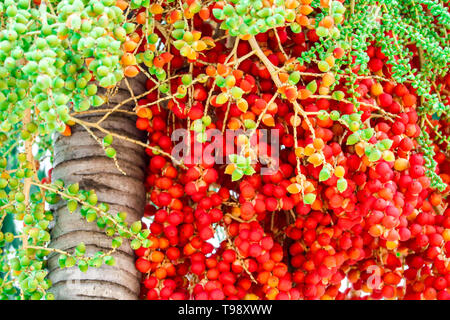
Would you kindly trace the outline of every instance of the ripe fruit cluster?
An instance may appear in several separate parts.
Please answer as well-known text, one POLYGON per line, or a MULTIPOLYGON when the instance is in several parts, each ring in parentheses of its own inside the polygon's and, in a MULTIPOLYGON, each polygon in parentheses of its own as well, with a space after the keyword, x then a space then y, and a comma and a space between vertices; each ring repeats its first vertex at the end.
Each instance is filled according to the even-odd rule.
POLYGON ((77 266, 80 270, 115 263, 111 255, 127 237, 136 253, 136 268, 143 273, 141 298, 150 299, 450 299, 450 211, 448 203, 450 176, 450 112, 450 53, 446 30, 450 23, 447 3, 376 0, 222 0, 213 2, 202 0, 64 0, 58 1, 0 0, 0 225, 10 216, 24 225, 20 235, 0 232, 0 247, 9 246, 16 240, 22 242, 21 250, 0 251, 0 270, 7 275, 0 282, 0 298, 51 299, 45 264, 51 251, 60 254, 58 261, 61 268, 77 266), (95 193, 51 178, 51 173, 42 179, 38 164, 47 158, 57 132, 69 137, 74 124, 83 127, 96 140, 121 172, 113 143, 123 140, 145 146, 150 159, 145 184, 148 196, 144 222, 125 223, 126 213, 110 214, 108 205, 99 202, 95 193), (70 213, 78 210, 88 222, 94 222, 112 238, 112 251, 87 257, 82 243, 72 253, 46 247, 50 240, 49 225, 54 216, 45 207, 63 199, 70 213), (101 123, 112 114, 137 114, 136 128, 148 132, 148 141, 144 143, 103 128, 101 123), (187 130, 183 143, 188 151, 180 161, 171 155, 176 143, 170 137, 178 128, 187 130), (210 128, 222 133, 223 147, 208 155, 213 143, 210 128), (128 89, 129 98, 109 107, 112 98, 128 89), (89 114, 104 113, 103 118, 94 123, 82 119, 89 114), (262 129, 269 130, 276 139, 261 142, 262 129), (130 83, 145 86, 146 92, 137 95, 130 83), (237 137, 227 140, 226 129, 235 132, 237 137), (133 111, 123 109, 131 103, 136 104, 133 111), (102 140, 94 131, 104 133, 102 140))
MULTIPOLYGON (((169 35, 156 32, 165 41, 175 41, 168 51, 173 63, 162 68, 169 74, 185 73, 170 80, 170 85, 158 89, 168 97, 167 110, 157 94, 155 82, 147 81, 148 96, 139 101, 137 128, 149 132, 150 156, 146 186, 150 198, 144 214, 149 218, 150 246, 137 249, 136 268, 144 274, 141 295, 146 299, 450 299, 450 213, 444 196, 447 191, 449 160, 444 152, 439 151, 445 141, 437 142, 423 154, 419 138, 424 132, 431 138, 439 133, 423 126, 424 120, 445 129, 449 122, 432 118, 420 109, 420 95, 414 84, 398 80, 389 51, 375 41, 363 50, 367 62, 358 64, 348 42, 329 47, 329 39, 339 39, 339 27, 346 9, 339 1, 320 1, 320 8, 310 7, 310 1, 282 1, 276 3, 289 9, 271 11, 263 1, 240 1, 236 4, 220 1, 190 15, 195 31, 169 35), (205 150, 211 143, 205 133, 207 129, 244 130, 245 134, 231 141, 224 140, 224 148, 215 155, 206 155, 192 165, 193 153, 183 159, 186 166, 180 167, 162 154, 170 154, 174 144, 170 138, 173 131, 180 128, 189 128, 187 144, 193 146, 199 142, 205 150), (280 144, 279 168, 269 174, 261 175, 261 163, 242 165, 260 145, 252 143, 251 136, 261 128, 279 130, 280 144), (226 40, 217 40, 204 54, 187 56, 186 49, 193 34, 212 36, 216 23, 237 39, 233 45, 227 45, 226 40), (227 166, 215 163, 213 156, 232 160, 227 166), (321 42, 328 46, 326 52, 312 50, 321 42), (430 157, 437 165, 430 174, 430 157), (237 146, 243 147, 240 155, 233 154, 237 146), (359 76, 359 69, 368 69, 367 75, 359 76), (315 15, 330 10, 334 15, 315 15)), ((447 76, 438 80, 442 88, 450 86, 447 76)), ((167 3, 167 20, 175 15, 167 3)), ((420 68, 418 58, 411 61, 412 67, 420 68)), ((413 56, 419 58, 419 48, 412 47, 413 56)))

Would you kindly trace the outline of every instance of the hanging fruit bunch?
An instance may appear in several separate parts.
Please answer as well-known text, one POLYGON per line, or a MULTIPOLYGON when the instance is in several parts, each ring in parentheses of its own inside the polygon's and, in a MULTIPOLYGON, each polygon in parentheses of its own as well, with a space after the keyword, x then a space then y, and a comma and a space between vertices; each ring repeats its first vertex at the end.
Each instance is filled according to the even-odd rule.
MULTIPOLYGON (((88 125, 71 114, 91 111, 105 103, 118 82, 145 76, 146 93, 132 97, 137 128, 148 133, 146 148, 149 159, 145 183, 147 194, 144 221, 128 226, 123 215, 107 216, 108 208, 98 204, 94 195, 60 183, 47 188, 47 203, 58 196, 66 197, 73 212, 80 203, 87 219, 108 228, 116 248, 128 237, 136 254, 135 268, 142 273, 141 299, 250 299, 289 300, 308 299, 450 299, 450 211, 448 204, 450 173, 449 142, 450 43, 447 35, 450 21, 448 4, 425 1, 262 0, 171 0, 33 1, 17 1, 3 0, 0 9, 10 23, 0 34, 0 75, 0 90, 1 132, 12 132, 31 104, 37 104, 30 121, 18 132, 25 140, 32 135, 47 136, 56 131, 69 136, 73 123, 88 125), (41 13, 46 17, 40 29, 29 29, 29 22, 41 13), (173 152, 181 145, 187 152, 178 159, 173 152), (172 139, 182 129, 183 142, 172 139), (272 139, 261 139, 267 131, 272 139)), ((61 252, 61 267, 79 265, 80 269, 112 262, 107 252, 86 259, 81 245, 76 256, 61 252)), ((100 143, 108 156, 116 160, 116 150, 110 146, 117 135, 109 134, 100 143)), ((0 187, 12 182, 2 161, 0 187)), ((39 233, 36 247, 49 239, 39 233)), ((42 138, 41 149, 50 143, 42 138)), ((21 202, 21 194, 15 193, 16 201, 21 202)))
POLYGON ((431 15, 427 4, 415 5, 416 12, 403 2, 366 1, 348 4, 338 1, 265 1, 206 2, 192 1, 176 4, 163 1, 157 25, 174 25, 164 32, 156 31, 173 62, 164 67, 169 82, 163 88, 154 81, 147 81, 148 96, 140 101, 154 118, 139 117, 137 127, 148 132, 150 145, 170 154, 175 144, 170 135, 179 128, 187 129, 187 145, 204 149, 214 144, 207 135, 209 128, 222 131, 223 148, 214 155, 229 160, 226 165, 204 152, 199 162, 192 161, 194 151, 184 159, 185 169, 151 149, 146 183, 149 199, 145 214, 149 219, 151 247, 136 247, 136 267, 144 274, 141 296, 147 299, 449 299, 449 212, 447 208, 448 180, 448 88, 449 44, 437 26, 448 19, 448 7, 440 7, 431 15), (268 146, 280 149, 277 169, 269 174, 261 173, 262 166, 250 154, 260 146, 251 136, 263 129, 278 131, 280 145, 268 146), (409 39, 419 39, 428 28, 435 30, 431 39, 409 44, 409 39), (225 130, 240 131, 235 139, 227 139, 225 130), (244 152, 234 154, 236 149, 245 145, 244 152), (420 24, 421 18, 429 22, 426 27, 420 24))

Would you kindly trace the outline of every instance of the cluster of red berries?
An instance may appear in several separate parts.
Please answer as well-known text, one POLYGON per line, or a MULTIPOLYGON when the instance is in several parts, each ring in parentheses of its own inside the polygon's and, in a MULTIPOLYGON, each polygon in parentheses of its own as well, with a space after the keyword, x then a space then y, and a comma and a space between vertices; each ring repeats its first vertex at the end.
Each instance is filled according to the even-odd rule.
MULTIPOLYGON (((183 85, 181 76, 170 80, 171 100, 145 107, 158 99, 157 89, 139 101, 137 128, 148 131, 150 145, 170 155, 173 145, 171 133, 209 115, 214 121, 205 124, 206 129, 243 129, 246 120, 256 120, 263 113, 261 128, 279 129, 280 143, 279 169, 268 175, 260 175, 261 164, 253 165, 255 172, 236 182, 226 173, 225 167, 208 158, 182 168, 163 155, 147 149, 150 158, 146 186, 150 198, 144 214, 150 218, 150 247, 137 249, 136 268, 143 273, 142 298, 149 299, 450 299, 450 211, 442 194, 431 188, 424 157, 418 150, 416 139, 421 133, 417 111, 417 92, 409 85, 388 81, 391 69, 380 47, 368 47, 369 68, 377 77, 359 77, 354 85, 359 97, 358 104, 328 94, 329 81, 318 64, 303 66, 285 56, 298 57, 320 39, 314 29, 296 34, 285 27, 256 35, 256 39, 272 66, 282 68, 287 66, 304 73, 303 82, 297 83, 295 92, 307 117, 298 118, 287 88, 284 96, 274 97, 276 85, 267 66, 256 55, 249 55, 253 49, 247 40, 239 40, 234 59, 229 57, 230 50, 222 40, 192 63, 192 78, 197 79, 207 75, 207 79, 194 84, 191 94, 176 98, 178 88, 183 85), (220 93, 225 91, 215 77, 220 75, 223 79, 233 75, 232 86, 241 88, 244 101, 221 102, 220 93), (346 145, 346 138, 362 124, 374 129, 374 134, 366 140, 346 145), (371 161, 366 148, 385 141, 391 141, 381 152, 382 158, 371 161), (317 117, 322 113, 352 116, 356 109, 361 117, 348 125, 331 117, 317 117), (290 190, 300 174, 305 177, 302 192, 290 190), (334 169, 329 178, 321 181, 321 171, 327 163, 334 169), (305 203, 305 193, 316 195, 311 203, 305 203), (338 188, 338 181, 343 178, 347 184, 343 191, 338 188), (310 93, 313 86, 320 88, 319 95, 310 93), (235 63, 234 70, 227 65, 230 61, 235 63)), ((449 182, 450 163, 436 144, 437 172, 445 182, 449 182)), ((176 48, 170 46, 172 74, 186 72, 186 60, 176 48)), ((195 14, 193 27, 207 37, 212 35, 211 18, 195 14)), ((222 157, 229 155, 239 141, 226 141, 222 157)), ((344 80, 332 89, 350 97, 344 80)), ((337 47, 329 61, 342 57, 343 50, 337 47)), ((191 131, 191 146, 195 141, 196 132, 191 131)), ((444 86, 450 86, 448 75, 442 82, 444 86)), ((148 80, 147 89, 151 90, 156 85, 148 80)))

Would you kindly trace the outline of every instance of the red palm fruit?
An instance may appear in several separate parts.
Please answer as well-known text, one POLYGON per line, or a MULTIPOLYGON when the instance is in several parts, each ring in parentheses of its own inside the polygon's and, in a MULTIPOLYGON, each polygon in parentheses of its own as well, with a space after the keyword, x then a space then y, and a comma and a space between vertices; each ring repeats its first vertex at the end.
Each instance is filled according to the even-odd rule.
POLYGON ((262 249, 260 245, 256 243, 252 243, 254 244, 251 244, 248 251, 249 251, 249 255, 253 257, 257 257, 262 254, 262 249))
POLYGON ((193 262, 191 266, 191 272, 197 275, 199 275, 203 273, 205 269, 205 267, 204 263, 200 262, 193 262))
POLYGON ((205 241, 212 238, 214 235, 214 233, 210 227, 208 226, 209 227, 204 227, 199 231, 199 235, 201 239, 205 241))
POLYGON ((220 221, 222 219, 223 215, 222 211, 220 209, 214 208, 209 211, 210 218, 211 216, 211 221, 212 223, 216 223, 220 221))
POLYGON ((165 222, 168 215, 167 211, 163 209, 159 209, 155 214, 155 221, 161 223, 165 222))
POLYGON ((391 95, 387 93, 382 93, 379 97, 380 106, 385 108, 390 106, 391 105, 393 100, 391 95))
POLYGON ((241 205, 241 218, 244 220, 250 220, 253 216, 255 212, 253 205, 249 202, 246 202, 241 205))
POLYGON ((288 87, 285 91, 286 98, 290 101, 297 99, 298 93, 297 89, 294 87, 288 87))
POLYGON ((240 189, 241 193, 240 193, 244 198, 245 199, 250 199, 254 198, 255 194, 255 190, 251 184, 244 182, 240 184, 240 189))
POLYGON ((198 101, 205 101, 207 98, 207 92, 203 86, 201 85, 195 85, 194 88, 193 98, 198 101))
MULTIPOLYGON (((158 131, 164 131, 166 128, 166 124, 165 122, 162 118, 158 116, 159 117, 154 117, 152 121, 152 126, 153 130, 158 131)), ((153 113, 153 110, 152 111, 153 113)))
POLYGON ((144 286, 148 289, 152 289, 156 287, 158 283, 158 279, 157 278, 153 276, 150 276, 143 281, 144 286))
POLYGON ((217 172, 214 168, 210 168, 206 170, 205 171, 203 174, 203 180, 208 184, 210 184, 216 182, 218 178, 218 174, 217 172))
POLYGON ((202 108, 197 106, 193 106, 190 110, 188 114, 188 115, 191 120, 195 120, 200 119, 203 117, 203 110, 202 108))
POLYGON ((168 206, 172 200, 172 198, 169 193, 165 192, 162 192, 158 195, 157 200, 161 207, 162 206, 168 206))
POLYGON ((235 251, 231 249, 228 249, 224 251, 222 255, 224 261, 231 263, 235 261, 236 259, 236 255, 235 251))
POLYGON ((180 185, 173 185, 175 186, 171 186, 168 191, 170 195, 174 198, 179 198, 184 195, 184 190, 182 186, 180 185))
POLYGON ((243 91, 247 93, 251 91, 253 86, 250 82, 245 79, 244 79, 240 82, 239 86, 243 91))
POLYGON ((188 180, 189 181, 193 181, 197 180, 200 176, 200 174, 199 170, 195 167, 192 167, 188 169, 186 173, 186 177, 188 180))
POLYGON ((368 64, 369 69, 373 72, 376 72, 382 69, 383 67, 383 63, 380 59, 376 58, 374 58, 370 60, 368 64))
POLYGON ((167 222, 172 225, 175 226, 176 226, 182 223, 183 221, 183 215, 181 212, 177 211, 174 210, 168 217, 167 222))
POLYGON ((413 142, 410 138, 406 137, 400 141, 399 147, 403 150, 405 151, 409 151, 413 149, 414 148, 414 144, 413 142))
POLYGON ((415 95, 408 93, 402 97, 403 105, 406 107, 410 107, 416 104, 417 99, 415 95))
POLYGON ((338 47, 333 50, 333 54, 336 59, 338 59, 342 58, 345 53, 345 52, 342 48, 338 47))
POLYGON ((316 32, 315 29, 310 29, 312 30, 308 30, 307 35, 308 40, 312 41, 310 42, 315 42, 319 40, 319 37, 316 32))
POLYGON ((135 263, 136 269, 142 273, 146 273, 150 271, 151 265, 150 261, 149 261, 146 259, 142 258, 138 258, 135 263))
POLYGON ((237 48, 237 56, 239 57, 243 56, 251 51, 251 48, 247 41, 240 41, 237 48))
POLYGON ((152 170, 152 171, 156 172, 163 168, 166 163, 166 161, 164 157, 157 155, 152 158, 150 162, 150 167, 152 170))
POLYGON ((147 256, 149 254, 150 250, 149 248, 140 247, 139 249, 135 250, 135 254, 139 257, 147 256))
POLYGON ((148 129, 150 124, 149 125, 149 120, 146 118, 142 118, 138 117, 136 121, 136 127, 140 130, 146 130, 148 129))
POLYGON ((401 84, 399 84, 395 87, 394 91, 396 95, 401 97, 408 93, 409 93, 409 92, 405 85, 401 84))
POLYGON ((261 245, 264 250, 271 250, 273 248, 274 242, 272 238, 273 237, 267 236, 261 239, 261 245))
POLYGON ((209 294, 211 300, 222 300, 226 297, 225 296, 222 290, 217 288, 217 289, 212 290, 209 294))

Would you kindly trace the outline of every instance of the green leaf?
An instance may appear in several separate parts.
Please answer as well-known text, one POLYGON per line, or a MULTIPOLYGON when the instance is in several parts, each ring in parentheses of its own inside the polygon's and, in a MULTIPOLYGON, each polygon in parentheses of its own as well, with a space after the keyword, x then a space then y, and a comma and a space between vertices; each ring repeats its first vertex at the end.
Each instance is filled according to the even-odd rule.
POLYGON ((131 231, 135 234, 139 233, 141 231, 142 225, 141 221, 138 221, 134 222, 131 226, 131 231))
POLYGON ((395 161, 395 155, 391 152, 387 152, 382 154, 383 159, 388 162, 392 162, 395 161))
POLYGON ((320 183, 321 181, 325 181, 329 179, 331 175, 330 170, 326 167, 324 166, 320 172, 319 175, 319 179, 320 183))
POLYGON ((76 195, 79 191, 79 185, 80 184, 77 183, 69 185, 67 191, 68 189, 69 194, 74 195, 76 195))
POLYGON ((295 85, 299 82, 300 78, 301 75, 299 71, 296 71, 292 72, 289 76, 288 80, 290 84, 295 85))
POLYGON ((235 169, 232 174, 232 182, 237 181, 241 179, 243 175, 243 172, 239 169, 235 169))
POLYGON ((97 218, 97 214, 93 209, 91 212, 91 210, 86 214, 86 218, 87 222, 92 222, 96 220, 97 218))
POLYGON ((248 166, 248 167, 244 172, 245 175, 252 175, 256 172, 254 168, 252 166, 248 166))
POLYGON ((67 258, 65 262, 65 266, 68 268, 69 268, 75 265, 76 263, 76 259, 74 257, 71 256, 67 257, 67 258))
POLYGON ((391 147, 393 143, 393 140, 389 139, 384 139, 379 142, 380 148, 380 150, 389 150, 391 147))
POLYGON ((75 254, 80 257, 84 255, 86 250, 85 244, 82 241, 80 244, 79 243, 75 249, 75 254))
POLYGON ((142 239, 141 247, 148 248, 152 245, 152 241, 148 239, 144 239, 143 241, 142 239))
POLYGON ((316 195, 313 193, 309 193, 304 196, 303 200, 305 204, 310 204, 314 203, 315 199, 316 199, 316 195))
POLYGON ((204 116, 201 119, 204 126, 209 126, 211 124, 212 120, 210 116, 208 115, 204 116))
POLYGON ((139 239, 134 239, 132 240, 130 245, 133 250, 136 250, 140 248, 141 246, 141 241, 140 243, 139 239))
POLYGON ((244 91, 239 87, 234 87, 232 88, 231 89, 231 95, 232 95, 234 99, 240 99, 244 93, 244 91))
POLYGON ((332 98, 338 101, 339 101, 343 99, 345 95, 344 92, 340 91, 334 91, 332 94, 332 98))
POLYGON ((347 189, 348 184, 346 179, 345 178, 341 178, 339 179, 338 179, 337 183, 337 187, 338 191, 342 193, 343 192, 347 189))
POLYGON ((73 213, 77 208, 78 204, 76 200, 69 200, 67 203, 67 207, 70 213, 73 213))
POLYGON ((99 217, 97 220, 97 225, 100 229, 104 229, 106 226, 106 219, 102 217, 99 217))
POLYGON ((201 132, 197 134, 196 137, 197 142, 202 143, 206 142, 208 138, 206 132, 201 132))
POLYGON ((145 229, 140 232, 140 236, 144 239, 147 239, 148 235, 149 237, 150 231, 149 229, 145 229))
POLYGON ((219 20, 222 20, 224 16, 224 14, 222 10, 217 8, 214 8, 212 11, 214 17, 219 20))
POLYGON ((203 127, 203 123, 201 119, 199 119, 195 120, 191 125, 191 128, 189 129, 193 130, 193 131, 198 133, 203 131, 204 125, 203 127))
POLYGON ((256 122, 254 120, 250 119, 245 119, 244 121, 244 125, 246 129, 252 129, 256 128, 256 122))
POLYGON ((103 258, 105 264, 110 266, 114 266, 115 265, 115 261, 114 257, 110 256, 105 256, 104 259, 103 258))
POLYGON ((110 146, 112 144, 113 140, 113 136, 110 134, 106 135, 103 139, 103 145, 106 147, 110 146))
POLYGON ((232 154, 230 155, 229 156, 230 162, 232 163, 236 163, 237 161, 237 159, 238 155, 236 154, 232 154))
POLYGON ((360 139, 358 134, 356 133, 354 133, 350 135, 347 139, 347 140, 346 144, 349 145, 353 145, 357 143, 360 139))
POLYGON ((123 242, 122 238, 118 237, 117 237, 113 239, 112 242, 112 248, 119 248, 122 244, 122 240, 123 242))
POLYGON ((122 211, 122 212, 117 213, 116 218, 119 222, 124 222, 127 216, 127 213, 122 211))
POLYGON ((100 268, 103 263, 103 259, 99 257, 89 260, 89 265, 95 268, 100 268))
POLYGON ((115 157, 116 153, 116 150, 114 148, 110 147, 109 147, 105 149, 105 152, 108 157, 111 158, 115 157))
POLYGON ((238 155, 235 162, 238 168, 244 169, 248 167, 249 163, 249 159, 240 155, 238 155))
POLYGON ((361 130, 361 138, 367 141, 367 140, 371 139, 374 133, 374 130, 372 128, 369 128, 361 130))
POLYGON ((306 89, 310 91, 313 95, 316 92, 317 88, 317 82, 314 80, 313 80, 307 84, 306 89))
POLYGON ((97 204, 98 199, 97 195, 93 192, 91 193, 90 193, 87 199, 87 202, 91 205, 93 206, 97 204))
POLYGON ((58 259, 58 263, 61 269, 65 268, 65 263, 67 259, 67 255, 60 255, 58 259))
POLYGON ((331 120, 335 121, 339 119, 340 118, 340 114, 339 111, 335 110, 333 110, 332 112, 331 110, 330 116, 331 120))
POLYGON ((378 149, 374 148, 370 153, 368 157, 369 161, 373 162, 378 161, 381 157, 382 154, 381 153, 378 149))

